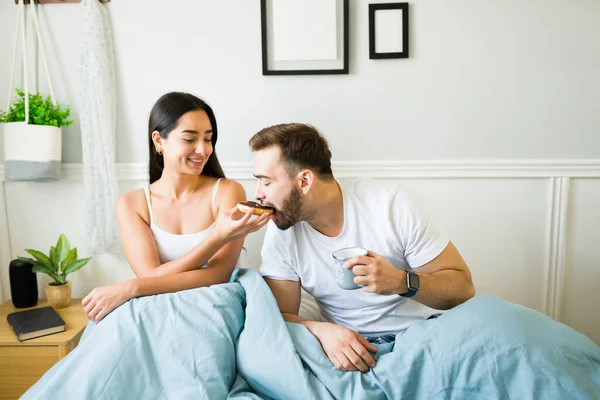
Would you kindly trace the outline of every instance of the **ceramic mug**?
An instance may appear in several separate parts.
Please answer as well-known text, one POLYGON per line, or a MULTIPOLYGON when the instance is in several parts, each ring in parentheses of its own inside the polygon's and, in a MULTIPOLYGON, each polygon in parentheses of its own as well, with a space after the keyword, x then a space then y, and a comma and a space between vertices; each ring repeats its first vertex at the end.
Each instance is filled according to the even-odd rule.
POLYGON ((349 247, 336 250, 332 254, 335 264, 335 270, 336 282, 339 287, 343 289, 350 290, 361 288, 362 286, 354 283, 355 276, 352 269, 347 269, 343 268, 344 263, 355 256, 365 256, 369 253, 366 249, 358 247, 349 247))

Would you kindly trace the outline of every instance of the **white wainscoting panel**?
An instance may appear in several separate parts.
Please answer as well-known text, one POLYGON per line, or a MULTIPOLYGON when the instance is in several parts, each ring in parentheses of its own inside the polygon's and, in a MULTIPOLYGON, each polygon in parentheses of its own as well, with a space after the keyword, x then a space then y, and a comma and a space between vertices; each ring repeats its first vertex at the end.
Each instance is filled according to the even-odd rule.
MULTIPOLYGON (((414 194, 447 231, 472 270, 477 292, 492 294, 543 312, 570 325, 600 343, 600 314, 596 309, 600 300, 600 160, 542 160, 500 161, 369 162, 338 162, 333 165, 335 176, 368 176, 402 183, 414 194)), ((57 182, 45 183, 14 182, 2 181, 3 194, 0 198, 0 297, 4 300, 11 298, 8 271, 9 260, 25 253, 24 248, 47 249, 55 243, 60 233, 65 233, 82 256, 86 256, 85 233, 82 219, 84 214, 82 166, 66 164, 63 168, 63 179, 57 182)), ((94 258, 87 267, 71 275, 74 297, 82 297, 95 287, 134 277, 123 256, 108 254, 94 258)), ((124 193, 144 186, 147 179, 146 166, 141 164, 118 164, 117 171, 120 191, 124 193)), ((250 163, 230 163, 224 165, 227 176, 243 183, 249 198, 253 196, 255 183, 250 163)), ((260 247, 265 230, 250 235, 246 240, 241 263, 247 267, 256 268, 260 262, 260 247)), ((45 275, 38 275, 40 296, 44 297, 43 285, 49 280, 45 275)))
POLYGON ((566 260, 564 270, 562 274, 562 301, 558 319, 594 339, 596 343, 600 345, 600 179, 576 179, 571 182, 570 189, 570 205, 568 211, 567 237, 566 244, 566 260))
POLYGON ((547 250, 548 210, 546 202, 549 184, 548 179, 530 178, 516 178, 494 179, 473 178, 469 179, 416 179, 402 182, 431 210, 431 214, 447 232, 471 269, 477 292, 497 295, 517 303, 524 304, 541 312, 545 312, 547 250))

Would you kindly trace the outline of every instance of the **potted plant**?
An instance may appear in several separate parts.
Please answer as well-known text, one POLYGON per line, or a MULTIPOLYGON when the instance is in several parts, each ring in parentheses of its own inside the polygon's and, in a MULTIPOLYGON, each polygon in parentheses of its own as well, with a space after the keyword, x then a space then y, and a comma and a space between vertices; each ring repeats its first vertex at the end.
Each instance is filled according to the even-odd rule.
POLYGON ((91 258, 78 259, 77 248, 70 248, 70 243, 65 235, 61 234, 55 247, 51 246, 48 255, 36 250, 26 249, 25 251, 34 258, 19 257, 19 259, 27 261, 33 264, 33 271, 37 273, 45 273, 51 277, 53 281, 46 284, 45 289, 46 297, 50 305, 55 308, 63 308, 68 306, 71 298, 71 282, 66 279, 68 274, 72 273, 78 270, 88 263, 91 258))
POLYGON ((40 93, 29 93, 26 100, 26 95, 23 91, 16 89, 17 98, 6 112, 0 111, 0 123, 4 123, 4 146, 5 176, 6 180, 29 181, 38 181, 51 180, 60 178, 62 155, 62 127, 70 125, 74 122, 68 119, 70 112, 69 105, 64 109, 49 96, 44 99, 40 93), (26 112, 26 104, 28 104, 28 112, 26 112))

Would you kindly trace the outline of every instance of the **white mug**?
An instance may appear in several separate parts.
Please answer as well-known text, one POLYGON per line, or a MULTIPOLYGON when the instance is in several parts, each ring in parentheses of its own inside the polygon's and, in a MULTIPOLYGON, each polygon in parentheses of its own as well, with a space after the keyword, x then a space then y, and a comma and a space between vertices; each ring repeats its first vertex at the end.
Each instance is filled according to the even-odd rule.
POLYGON ((343 268, 344 263, 355 256, 365 256, 368 254, 368 250, 358 247, 349 247, 336 250, 331 254, 334 259, 336 268, 335 271, 337 285, 342 289, 351 290, 357 289, 362 287, 362 285, 358 285, 354 283, 354 276, 353 269, 347 269, 343 268))

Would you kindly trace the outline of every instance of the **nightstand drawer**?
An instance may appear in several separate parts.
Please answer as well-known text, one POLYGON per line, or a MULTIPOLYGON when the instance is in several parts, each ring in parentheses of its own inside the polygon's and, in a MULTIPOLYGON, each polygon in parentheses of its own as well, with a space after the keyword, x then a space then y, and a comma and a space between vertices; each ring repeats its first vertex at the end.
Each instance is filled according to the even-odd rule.
POLYGON ((59 352, 57 346, 2 346, 0 349, 0 399, 17 399, 38 380, 49 369, 59 360, 59 352))

